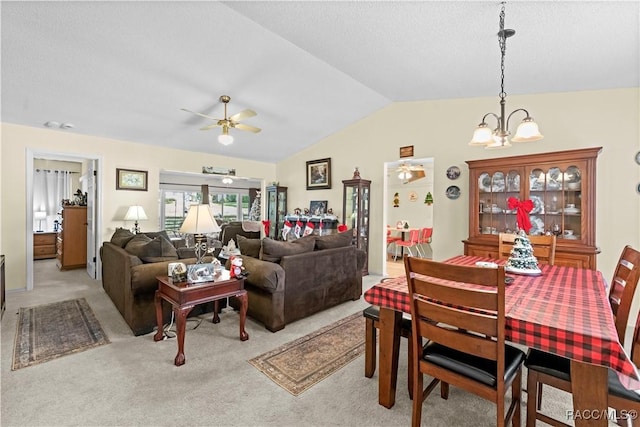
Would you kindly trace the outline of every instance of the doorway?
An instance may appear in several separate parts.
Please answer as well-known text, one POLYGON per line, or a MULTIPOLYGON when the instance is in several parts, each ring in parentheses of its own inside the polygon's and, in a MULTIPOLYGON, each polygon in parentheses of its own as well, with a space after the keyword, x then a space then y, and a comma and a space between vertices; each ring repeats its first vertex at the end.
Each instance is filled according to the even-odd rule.
POLYGON ((398 160, 384 163, 383 202, 383 224, 384 228, 382 243, 383 247, 382 254, 382 275, 395 277, 404 274, 404 267, 401 256, 397 261, 389 261, 388 250, 394 251, 393 244, 387 246, 387 224, 393 229, 400 222, 406 222, 412 227, 433 227, 434 163, 434 158, 405 158, 398 160), (428 193, 431 197, 427 197, 428 193))
POLYGON ((26 156, 26 228, 25 232, 26 246, 26 290, 33 290, 34 286, 33 230, 34 210, 33 200, 34 190, 34 159, 41 159, 84 163, 88 162, 89 166, 87 170, 87 180, 87 210, 91 216, 87 222, 87 273, 92 279, 101 280, 101 263, 98 255, 99 251, 98 243, 100 239, 99 231, 102 226, 102 160, 101 156, 41 151, 35 151, 28 148, 26 156))

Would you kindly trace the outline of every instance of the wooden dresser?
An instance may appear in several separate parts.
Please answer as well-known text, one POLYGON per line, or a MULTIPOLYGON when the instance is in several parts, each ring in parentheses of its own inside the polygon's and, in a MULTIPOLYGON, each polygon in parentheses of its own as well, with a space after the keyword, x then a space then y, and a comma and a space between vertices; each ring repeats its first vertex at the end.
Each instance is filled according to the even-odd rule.
POLYGON ((37 260, 42 259, 56 258, 57 254, 56 245, 57 232, 39 232, 33 234, 33 258, 37 260))
POLYGON ((65 206, 62 211, 62 217, 61 230, 57 235, 57 267, 62 270, 77 268, 85 268, 87 259, 87 210, 86 206, 65 206))

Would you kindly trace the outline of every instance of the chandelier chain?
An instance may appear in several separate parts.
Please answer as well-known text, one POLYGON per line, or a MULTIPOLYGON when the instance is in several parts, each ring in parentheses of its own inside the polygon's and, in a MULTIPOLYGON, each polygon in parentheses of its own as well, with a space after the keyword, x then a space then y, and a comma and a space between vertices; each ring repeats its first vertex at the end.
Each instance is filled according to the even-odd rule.
POLYGON ((501 90, 499 94, 500 99, 504 100, 506 96, 504 89, 504 77, 505 63, 506 41, 507 37, 505 31, 504 23, 505 19, 505 2, 502 2, 502 6, 499 18, 499 31, 498 35, 499 45, 501 53, 501 90))

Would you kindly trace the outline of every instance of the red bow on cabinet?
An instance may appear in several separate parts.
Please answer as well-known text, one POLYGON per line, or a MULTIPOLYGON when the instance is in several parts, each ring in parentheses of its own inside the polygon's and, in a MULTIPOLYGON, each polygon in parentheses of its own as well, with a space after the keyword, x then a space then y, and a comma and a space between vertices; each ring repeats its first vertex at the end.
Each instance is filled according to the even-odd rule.
POLYGON ((516 217, 517 223, 518 228, 524 230, 528 234, 532 226, 529 217, 528 213, 532 210, 534 206, 532 200, 527 200, 521 201, 513 196, 508 199, 508 205, 509 209, 517 209, 516 217))
POLYGON ((262 223, 264 227, 264 232, 266 237, 270 237, 269 236, 270 220, 262 220, 262 223))

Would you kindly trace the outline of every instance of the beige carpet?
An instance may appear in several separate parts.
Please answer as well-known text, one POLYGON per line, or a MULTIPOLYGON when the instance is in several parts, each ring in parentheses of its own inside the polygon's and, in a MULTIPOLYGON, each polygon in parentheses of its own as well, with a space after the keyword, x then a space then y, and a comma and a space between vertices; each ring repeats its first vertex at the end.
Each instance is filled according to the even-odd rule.
POLYGON ((250 363, 280 386, 295 396, 298 395, 329 376, 363 354, 365 341, 365 320, 361 311, 349 316, 275 349, 250 360, 250 363))
POLYGON ((110 342, 103 330, 86 300, 82 298, 31 307, 20 308, 14 349, 12 370, 23 368, 106 344, 110 342))

